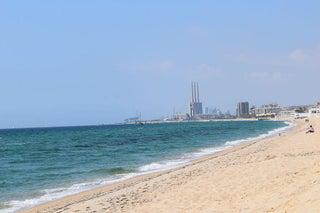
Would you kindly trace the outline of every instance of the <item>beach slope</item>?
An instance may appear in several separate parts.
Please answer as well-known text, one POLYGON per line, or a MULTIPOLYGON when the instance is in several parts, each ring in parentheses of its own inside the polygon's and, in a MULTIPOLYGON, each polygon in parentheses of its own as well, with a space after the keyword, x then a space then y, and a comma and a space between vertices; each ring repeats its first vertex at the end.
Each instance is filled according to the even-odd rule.
POLYGON ((136 177, 129 180, 66 197, 62 199, 37 206, 24 212, 287 212, 320 212, 320 119, 313 118, 310 122, 315 128, 316 132, 312 134, 305 134, 307 124, 299 120, 296 127, 286 133, 262 140, 240 145, 211 156, 195 161, 191 164, 178 169, 136 177))

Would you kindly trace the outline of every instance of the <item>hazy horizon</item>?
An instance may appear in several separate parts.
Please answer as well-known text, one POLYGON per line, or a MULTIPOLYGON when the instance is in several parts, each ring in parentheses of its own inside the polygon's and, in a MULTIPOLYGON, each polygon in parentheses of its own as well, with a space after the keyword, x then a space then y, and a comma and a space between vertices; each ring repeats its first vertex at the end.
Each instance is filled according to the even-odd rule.
POLYGON ((177 112, 187 112, 191 96, 190 81, 199 82, 201 100, 204 106, 215 107, 234 113, 238 101, 247 101, 251 104, 258 105, 276 102, 282 106, 314 103, 320 99, 318 91, 320 75, 320 31, 318 20, 320 20, 320 1, 278 1, 274 0, 266 2, 241 1, 182 1, 164 1, 158 2, 142 1, 58 1, 48 2, 32 1, 0 2, 0 55, 1 59, 0 68, 1 75, 0 82, 0 128, 17 127, 87 125, 120 122, 141 112, 145 120, 172 114, 173 110, 177 112))

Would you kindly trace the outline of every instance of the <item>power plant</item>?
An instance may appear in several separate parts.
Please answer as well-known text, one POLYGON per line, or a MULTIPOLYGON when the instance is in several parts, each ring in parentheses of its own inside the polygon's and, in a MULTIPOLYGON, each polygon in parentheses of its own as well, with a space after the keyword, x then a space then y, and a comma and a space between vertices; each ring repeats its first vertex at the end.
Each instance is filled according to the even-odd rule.
POLYGON ((191 99, 189 107, 190 107, 189 112, 176 112, 174 107, 172 116, 167 115, 160 118, 148 120, 141 120, 141 114, 131 118, 125 119, 123 123, 130 124, 136 124, 143 125, 149 123, 175 122, 186 121, 210 121, 220 119, 241 119, 239 120, 248 119, 259 120, 288 118, 300 116, 299 114, 305 113, 306 114, 309 109, 309 114, 320 114, 320 102, 315 106, 309 105, 282 107, 276 104, 271 104, 263 105, 259 107, 252 106, 250 109, 249 102, 238 102, 236 110, 236 115, 231 114, 229 111, 223 112, 215 107, 208 107, 208 104, 205 108, 205 112, 203 114, 203 104, 200 100, 199 83, 192 81, 191 84, 191 99))
POLYGON ((202 106, 202 102, 200 102, 199 93, 199 86, 197 82, 191 82, 191 86, 192 96, 190 104, 190 114, 191 118, 197 117, 197 115, 202 115, 203 113, 202 106))

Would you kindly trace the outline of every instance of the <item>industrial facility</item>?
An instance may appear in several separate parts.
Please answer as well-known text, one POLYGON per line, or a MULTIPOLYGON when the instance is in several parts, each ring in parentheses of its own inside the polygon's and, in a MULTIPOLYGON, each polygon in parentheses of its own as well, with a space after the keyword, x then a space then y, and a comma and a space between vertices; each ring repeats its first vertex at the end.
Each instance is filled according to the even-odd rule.
POLYGON ((242 119, 265 120, 269 119, 286 120, 292 118, 299 118, 314 115, 320 116, 320 103, 313 105, 292 106, 286 107, 282 107, 275 103, 269 104, 265 104, 259 107, 254 106, 254 105, 250 107, 249 102, 246 101, 238 103, 236 109, 236 115, 232 114, 228 111, 224 112, 215 107, 206 106, 203 113, 203 104, 200 100, 199 83, 192 81, 191 84, 191 99, 188 113, 182 112, 176 112, 175 109, 171 117, 167 115, 160 118, 155 119, 147 120, 141 118, 141 113, 135 116, 124 120, 124 123, 129 124, 141 124, 154 123, 169 122, 192 121, 205 121, 225 119, 237 119, 244 120, 242 119))
POLYGON ((191 86, 192 96, 190 104, 190 114, 191 118, 194 118, 198 116, 198 115, 202 115, 203 111, 202 106, 202 102, 200 102, 199 93, 199 86, 197 82, 191 82, 191 86))

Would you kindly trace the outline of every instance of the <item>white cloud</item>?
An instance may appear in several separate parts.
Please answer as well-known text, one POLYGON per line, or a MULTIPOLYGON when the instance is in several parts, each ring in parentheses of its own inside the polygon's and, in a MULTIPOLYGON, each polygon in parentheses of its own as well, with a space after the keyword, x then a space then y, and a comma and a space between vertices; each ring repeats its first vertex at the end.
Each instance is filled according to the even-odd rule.
POLYGON ((318 72, 318 71, 320 67, 320 47, 318 46, 315 47, 311 49, 297 49, 289 53, 289 57, 290 61, 288 61, 288 64, 297 67, 299 67, 299 69, 305 72, 308 71, 314 72, 318 72))
POLYGON ((138 70, 150 72, 164 72, 172 70, 175 66, 175 62, 174 62, 170 60, 164 60, 162 61, 154 61, 142 64, 137 65, 136 67, 138 70))
POLYGON ((297 62, 304 62, 308 59, 308 55, 302 50, 301 49, 297 49, 295 50, 290 53, 289 54, 289 58, 294 61, 297 62))
POLYGON ((282 83, 284 83, 288 81, 288 74, 283 72, 277 71, 254 71, 246 74, 246 75, 249 81, 250 80, 259 83, 267 84, 272 85, 282 83))
POLYGON ((223 71, 215 66, 204 63, 202 64, 196 65, 193 69, 188 72, 189 76, 191 79, 198 80, 208 79, 219 78, 223 77, 224 73, 223 71))

